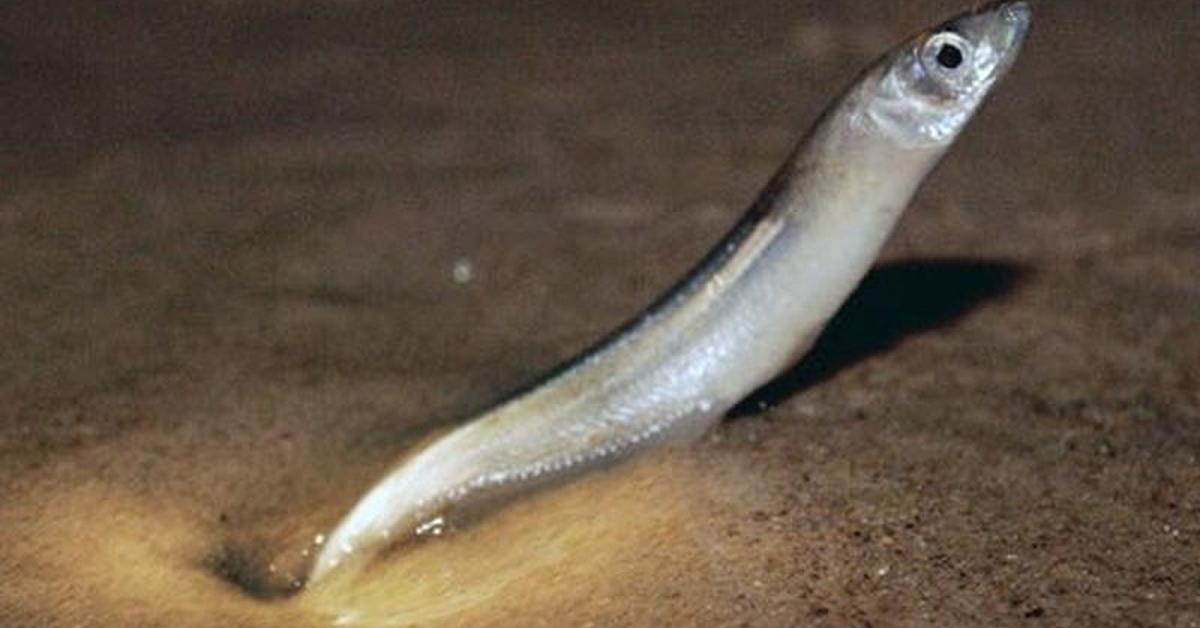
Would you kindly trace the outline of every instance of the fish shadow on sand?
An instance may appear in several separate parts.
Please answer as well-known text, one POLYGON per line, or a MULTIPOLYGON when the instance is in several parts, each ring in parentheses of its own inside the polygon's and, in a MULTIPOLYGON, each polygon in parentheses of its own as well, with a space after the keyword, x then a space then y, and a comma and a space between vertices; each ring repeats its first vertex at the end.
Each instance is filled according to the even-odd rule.
POLYGON ((889 263, 874 268, 842 307, 805 357, 786 371, 755 391, 731 410, 727 416, 732 419, 752 415, 784 401, 801 390, 829 379, 842 370, 868 357, 891 349, 907 336, 950 325, 984 302, 999 298, 1013 291, 1030 273, 1029 267, 1010 262, 959 258, 919 259, 889 263))

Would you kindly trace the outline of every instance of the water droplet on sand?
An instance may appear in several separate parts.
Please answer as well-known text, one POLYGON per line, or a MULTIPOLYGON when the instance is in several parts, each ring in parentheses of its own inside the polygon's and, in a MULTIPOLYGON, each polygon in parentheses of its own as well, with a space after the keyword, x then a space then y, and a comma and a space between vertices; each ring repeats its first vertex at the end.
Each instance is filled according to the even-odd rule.
POLYGON ((455 261, 452 272, 452 276, 455 283, 462 284, 466 284, 473 280, 475 273, 474 265, 469 258, 463 257, 455 261))
POLYGON ((438 516, 417 526, 414 533, 418 536, 439 536, 445 532, 446 524, 444 517, 438 516))

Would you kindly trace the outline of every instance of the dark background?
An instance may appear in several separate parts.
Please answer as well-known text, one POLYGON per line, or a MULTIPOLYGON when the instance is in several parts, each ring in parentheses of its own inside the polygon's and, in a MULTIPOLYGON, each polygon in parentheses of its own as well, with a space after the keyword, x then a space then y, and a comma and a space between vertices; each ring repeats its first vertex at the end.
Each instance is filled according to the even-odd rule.
MULTIPOLYGON (((959 2, 398 3, 373 1, 53 2, 6 0, 0 7, 0 543, 0 620, 27 625, 325 622, 301 601, 264 603, 224 580, 260 570, 267 554, 323 527, 411 443, 536 375, 638 311, 689 266, 736 218, 812 119, 856 72, 890 44, 963 8, 959 2)), ((541 594, 517 583, 435 618, 467 624, 957 625, 1200 626, 1200 62, 1198 4, 1185 0, 1134 1, 1035 2, 1035 31, 1015 69, 922 191, 873 273, 808 360, 754 398, 704 441, 651 469, 627 472, 642 482, 671 471, 681 487, 631 496, 619 471, 572 489, 594 501, 610 535, 529 576, 541 594), (628 513, 662 511, 661 525, 622 522, 628 513)), ((553 526, 566 510, 551 498, 506 515, 553 526)))

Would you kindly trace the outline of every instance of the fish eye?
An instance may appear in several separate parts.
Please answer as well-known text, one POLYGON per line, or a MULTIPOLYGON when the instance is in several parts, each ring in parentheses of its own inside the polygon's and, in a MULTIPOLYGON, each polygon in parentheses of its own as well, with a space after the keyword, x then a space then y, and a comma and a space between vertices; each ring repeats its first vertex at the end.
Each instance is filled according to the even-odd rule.
POLYGON ((969 41, 956 33, 948 31, 943 31, 935 34, 928 38, 921 50, 921 62, 928 72, 938 77, 951 78, 962 73, 969 64, 973 50, 969 41))
POLYGON ((960 66, 963 61, 963 55, 962 50, 950 43, 946 43, 941 46, 936 55, 937 62, 943 67, 947 69, 954 69, 960 66))

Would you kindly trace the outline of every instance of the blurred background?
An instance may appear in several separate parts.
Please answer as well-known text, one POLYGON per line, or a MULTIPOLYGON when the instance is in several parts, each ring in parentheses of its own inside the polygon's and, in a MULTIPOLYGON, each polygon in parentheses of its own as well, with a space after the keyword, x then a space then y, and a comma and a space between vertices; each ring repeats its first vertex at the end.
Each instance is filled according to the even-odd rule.
POLYGON ((449 541, 398 554, 359 588, 269 603, 253 587, 273 555, 326 528, 366 485, 415 442, 467 416, 603 335, 666 289, 733 223, 821 109, 873 58, 904 37, 966 8, 962 2, 556 2, 530 4, 267 0, 121 2, 6 0, 0 7, 0 499, 0 617, 7 625, 437 623, 472 625, 957 625, 1200 626, 1200 123, 1200 10, 1195 2, 1035 1, 1035 31, 1015 69, 920 193, 874 271, 809 358, 758 394, 701 443, 515 504, 449 541))

